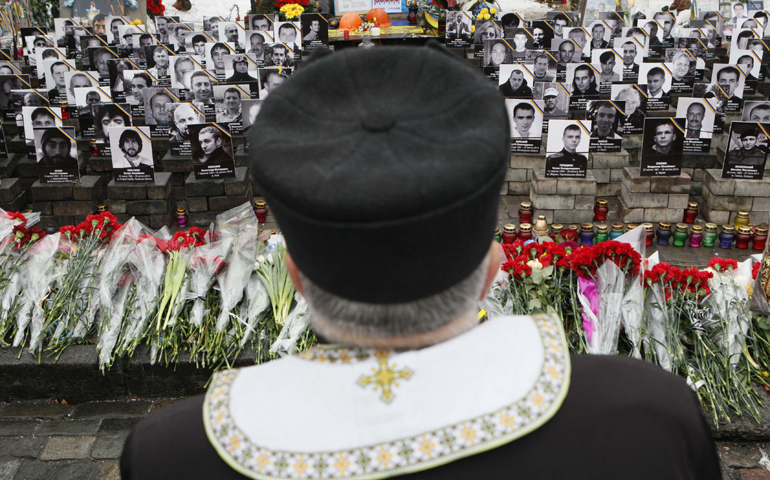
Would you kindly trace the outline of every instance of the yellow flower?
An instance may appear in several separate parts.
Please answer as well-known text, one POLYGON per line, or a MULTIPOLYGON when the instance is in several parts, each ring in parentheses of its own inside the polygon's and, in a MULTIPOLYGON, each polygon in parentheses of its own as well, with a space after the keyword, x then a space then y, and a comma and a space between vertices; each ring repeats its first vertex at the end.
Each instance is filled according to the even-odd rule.
POLYGON ((488 13, 488 9, 487 8, 483 8, 480 12, 479 14, 483 16, 484 14, 488 13))
POLYGON ((472 25, 471 30, 472 33, 475 32, 475 25, 472 25))
POLYGON ((141 19, 137 19, 130 22, 131 25, 140 25, 142 24, 142 20, 141 19))
POLYGON ((488 14, 485 14, 484 16, 484 20, 488 20, 492 17, 488 14))
POLYGON ((493 8, 491 8, 490 11, 490 13, 495 14, 497 13, 497 9, 493 8))

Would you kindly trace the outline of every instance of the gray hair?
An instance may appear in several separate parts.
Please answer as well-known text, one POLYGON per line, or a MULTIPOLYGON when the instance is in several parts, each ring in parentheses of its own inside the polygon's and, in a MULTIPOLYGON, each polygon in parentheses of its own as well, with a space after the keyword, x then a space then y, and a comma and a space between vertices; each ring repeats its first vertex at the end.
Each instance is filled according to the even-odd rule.
POLYGON ((396 337, 421 334, 437 330, 451 322, 463 314, 478 308, 478 299, 482 292, 490 260, 488 252, 481 264, 465 279, 453 286, 434 295, 405 303, 389 304, 378 304, 353 301, 339 297, 317 286, 300 271, 300 275, 306 299, 313 312, 312 318, 320 316, 326 322, 343 331, 380 337, 396 337))

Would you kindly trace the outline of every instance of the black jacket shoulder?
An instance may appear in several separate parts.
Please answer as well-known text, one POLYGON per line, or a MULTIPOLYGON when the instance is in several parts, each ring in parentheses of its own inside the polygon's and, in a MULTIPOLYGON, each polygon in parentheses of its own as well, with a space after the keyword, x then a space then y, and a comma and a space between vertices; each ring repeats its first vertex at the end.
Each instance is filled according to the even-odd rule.
MULTIPOLYGON (((520 478, 535 479, 606 480, 620 478, 627 480, 722 480, 714 442, 694 394, 682 379, 666 372, 654 365, 625 357, 584 355, 572 357, 572 372, 570 390, 561 408, 551 420, 530 434, 494 449, 434 468, 399 477, 422 480, 473 479, 498 480, 520 478)), ((121 460, 122 480, 211 479, 226 480, 247 478, 233 470, 221 459, 206 438, 202 418, 203 397, 199 396, 178 403, 144 419, 128 437, 121 460)))

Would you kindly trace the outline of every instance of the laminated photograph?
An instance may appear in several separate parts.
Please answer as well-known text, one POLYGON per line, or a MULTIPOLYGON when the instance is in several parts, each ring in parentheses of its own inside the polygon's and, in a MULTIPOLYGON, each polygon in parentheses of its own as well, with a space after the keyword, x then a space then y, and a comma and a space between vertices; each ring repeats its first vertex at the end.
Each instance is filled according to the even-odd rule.
POLYGON ((228 21, 221 16, 203 16, 203 27, 204 31, 208 33, 215 42, 224 41, 219 35, 219 23, 228 21))
POLYGON ((613 153, 621 151, 622 144, 623 126, 625 115, 624 110, 625 106, 624 102, 618 102, 607 100, 590 100, 587 105, 586 117, 591 123, 593 127, 591 131, 589 145, 589 152, 600 153, 613 153))
POLYGON ((270 66, 290 68, 294 67, 294 55, 290 47, 290 44, 280 43, 275 43, 268 46, 265 54, 264 65, 270 67, 270 66))
POLYGON ((674 40, 677 35, 676 19, 672 13, 668 11, 658 11, 653 14, 652 18, 658 25, 659 29, 661 32, 661 41, 664 48, 669 48, 674 47, 674 40))
POLYGON ((176 156, 184 156, 188 157, 192 155, 190 139, 190 134, 189 125, 200 124, 205 122, 205 116, 201 108, 202 104, 186 103, 170 103, 165 105, 165 108, 169 110, 173 119, 173 124, 171 125, 169 141, 171 155, 176 156))
POLYGON ((533 97, 536 105, 538 105, 543 115, 543 133, 548 133, 549 125, 549 121, 553 119, 567 119, 569 107, 569 91, 563 84, 554 82, 546 83, 536 82, 533 91, 533 97))
POLYGON ((624 42, 629 40, 633 40, 644 50, 645 54, 644 56, 647 57, 648 55, 650 44, 650 39, 648 35, 644 29, 637 27, 623 27, 622 31, 623 31, 621 38, 617 39, 616 40, 615 44, 617 45, 617 40, 624 42))
POLYGON ((744 102, 744 106, 742 114, 742 121, 747 122, 751 122, 770 123, 770 101, 766 100, 761 100, 759 101, 748 101, 744 102))
POLYGON ((532 47, 537 50, 551 50, 551 42, 553 38, 553 31, 550 25, 545 21, 540 21, 535 21, 531 22, 530 30, 532 35, 533 41, 532 47))
POLYGON ((35 52, 37 71, 37 78, 43 83, 45 82, 46 68, 44 68, 44 62, 48 61, 49 66, 51 61, 62 61, 66 60, 66 51, 58 48, 36 48, 35 52))
POLYGON ((237 22, 224 21, 218 23, 219 35, 220 41, 228 44, 238 52, 245 52, 246 42, 246 29, 237 22))
POLYGON ((236 52, 233 44, 220 42, 214 43, 206 43, 206 69, 211 72, 215 72, 217 76, 217 80, 224 80, 225 72, 225 66, 224 57, 228 55, 234 55, 238 52, 236 52))
POLYGON ((762 180, 768 151, 768 131, 770 124, 757 122, 731 122, 730 133, 723 163, 722 178, 745 179, 762 180))
POLYGON ((274 15, 270 14, 248 14, 245 20, 246 24, 250 30, 257 31, 264 31, 272 33, 274 29, 273 25, 275 20, 274 19, 274 15))
POLYGON ((217 43, 203 32, 185 32, 184 37, 185 51, 187 53, 205 58, 206 54, 206 45, 210 43, 217 43))
POLYGON ((260 89, 259 98, 262 100, 266 99, 270 91, 277 87, 287 80, 290 72, 287 72, 286 69, 280 70, 277 68, 262 68, 258 70, 260 82, 260 89))
POLYGON ((182 90, 189 90, 189 75, 187 74, 197 70, 203 70, 201 63, 203 59, 202 57, 186 55, 177 55, 171 59, 172 68, 171 73, 171 83, 172 87, 182 90))
POLYGON ((686 120, 685 118, 670 118, 666 117, 654 118, 645 118, 640 172, 641 176, 677 176, 681 174, 682 159, 686 120))
POLYGON ((613 11, 603 12, 599 14, 599 20, 602 20, 606 26, 610 29, 611 40, 610 41, 610 47, 614 46, 614 39, 622 37, 622 29, 625 25, 625 20, 622 13, 613 11))
POLYGON ((546 151, 545 173, 546 177, 557 178, 585 178, 587 173, 587 154, 589 150, 589 141, 592 122, 584 120, 550 120, 546 151))
POLYGON ((63 125, 62 111, 61 107, 46 107, 22 106, 23 126, 23 132, 27 149, 28 156, 34 156, 35 152, 34 137, 34 128, 59 127, 63 125))
POLYGON ((131 24, 127 17, 115 16, 105 16, 105 23, 107 40, 110 45, 118 45, 120 42, 120 32, 119 30, 122 26, 125 30, 125 26, 131 24))
POLYGON ((672 76, 670 93, 674 94, 691 95, 693 91, 693 87, 697 76, 696 70, 697 60, 689 50, 684 48, 668 48, 665 53, 665 63, 670 69, 672 76))
POLYGON ((726 113, 739 112, 743 109, 743 99, 745 82, 746 76, 740 67, 728 64, 717 64, 712 65, 712 83, 716 84, 723 92, 726 99, 725 109, 726 113))
POLYGON ((565 29, 565 34, 567 39, 572 40, 576 48, 573 58, 573 62, 579 62, 590 59, 590 42, 589 40, 590 36, 584 27, 571 27, 565 29))
POLYGON ((525 27, 527 22, 522 19, 517 13, 513 12, 500 12, 497 14, 504 32, 503 38, 512 38, 515 29, 525 27))
MULTIPOLYGON (((725 22, 723 16, 717 11, 707 11, 701 10, 698 16, 699 20, 704 22, 711 27, 715 29, 716 33, 717 39, 721 40, 723 36, 723 30, 725 22)), ((717 46, 721 46, 721 41, 717 41, 717 46)))
POLYGON ((196 180, 235 177, 234 152, 231 133, 216 123, 203 123, 188 126, 190 138, 194 172, 196 180))
POLYGON ((225 71, 225 79, 224 83, 231 84, 237 83, 240 84, 254 82, 258 82, 258 71, 259 65, 247 55, 241 54, 236 55, 227 55, 224 57, 225 71))
POLYGON ((549 11, 546 15, 546 22, 553 28, 553 39, 560 39, 564 38, 564 29, 570 27, 575 26, 574 13, 570 11, 564 12, 549 11))
POLYGON ((248 31, 247 34, 248 42, 247 47, 247 56, 250 58, 260 66, 264 65, 268 45, 274 43, 274 40, 272 36, 269 32, 257 31, 248 31))
POLYGON ((751 44, 756 43, 757 41, 761 42, 763 32, 763 28, 742 28, 734 27, 732 33, 731 48, 736 48, 741 50, 750 49, 751 44))
POLYGON ((302 40, 303 46, 306 50, 310 50, 327 47, 329 43, 328 31, 329 27, 326 15, 321 13, 302 13, 300 19, 302 30, 302 40))
POLYGON ((462 48, 470 45, 472 34, 472 13, 465 11, 446 11, 446 30, 445 43, 447 47, 462 48))
POLYGON ((701 55, 704 60, 714 59, 715 55, 715 47, 713 41, 708 38, 704 32, 697 28, 681 28, 679 40, 677 46, 690 48, 690 45, 694 45, 694 49, 697 50, 697 55, 701 55), (692 43, 693 39, 697 41, 697 45, 692 43))
POLYGON ((156 29, 155 27, 156 34, 158 38, 161 43, 170 43, 170 31, 169 24, 178 23, 181 17, 175 16, 157 16, 154 18, 156 29))
POLYGON ((646 86, 647 96, 647 112, 658 110, 668 110, 671 100, 670 95, 672 76, 669 66, 662 63, 643 63, 640 67, 640 71, 638 84, 642 86, 646 86))
POLYGON ((612 83, 621 83, 623 79, 623 62, 621 57, 612 49, 597 49, 592 51, 592 65, 595 70, 599 72, 597 79, 599 86, 599 92, 604 95, 610 94, 612 83))
POLYGON ((647 37, 648 47, 648 57, 654 59, 658 59, 662 58, 665 49, 663 46, 663 31, 658 22, 652 19, 638 19, 636 25, 637 28, 641 28, 647 37))
POLYGON ((243 128, 242 101, 251 98, 249 92, 249 85, 222 85, 214 87, 214 91, 216 108, 216 122, 221 124, 227 128, 230 133, 235 134, 242 134, 243 128))
POLYGON ((145 124, 149 126, 151 138, 168 139, 171 134, 171 130, 173 126, 173 117, 174 109, 173 105, 181 101, 178 90, 174 88, 160 87, 152 87, 143 90, 145 110, 145 124))
POLYGON ((147 57, 152 55, 152 52, 147 52, 146 49, 154 45, 158 45, 159 43, 154 35, 148 33, 144 33, 133 38, 133 52, 130 57, 137 61, 140 66, 147 69, 147 57))
POLYGON ((644 121, 646 117, 646 112, 647 98, 646 87, 637 85, 613 84, 611 92, 611 99, 616 102, 624 102, 624 118, 621 119, 623 135, 627 135, 642 134, 644 129, 644 121))
POLYGON ((96 150, 95 156, 111 156, 110 141, 110 127, 119 127, 132 126, 132 122, 128 104, 113 104, 102 104, 92 105, 92 114, 94 133, 94 146, 96 150))
POLYGON ((693 98, 701 98, 710 104, 716 113, 713 133, 718 134, 724 133, 727 98, 722 88, 716 84, 711 84, 695 83, 693 91, 693 98))
POLYGON ((154 182, 154 169, 152 149, 152 143, 149 133, 149 127, 143 126, 141 127, 110 127, 109 132, 113 173, 113 177, 116 182, 154 182))
MULTIPOLYGON (((699 32, 699 34, 689 33, 686 36, 691 37, 695 37, 703 39, 711 53, 713 53, 715 48, 721 46, 721 39, 715 27, 711 23, 704 20, 690 20, 690 28, 695 29, 699 32)), ((680 38, 686 35, 684 33, 680 33, 680 38)))
POLYGON ((143 89, 158 86, 158 81, 145 70, 125 70, 124 75, 126 83, 128 89, 124 92, 125 98, 125 102, 129 104, 132 117, 142 118, 143 119, 145 115, 143 89))
POLYGON ((748 9, 746 4, 740 1, 736 1, 731 3, 731 7, 730 14, 727 18, 727 21, 734 26, 739 27, 748 19, 747 13, 748 9))
POLYGON ((556 70, 557 62, 555 57, 548 50, 535 50, 527 52, 526 67, 532 74, 533 88, 535 83, 540 82, 548 83, 556 81, 556 70))
POLYGON ((512 46, 512 62, 520 64, 526 62, 527 52, 533 50, 534 39, 533 39, 532 34, 528 29, 520 28, 514 30, 514 34, 512 38, 507 39, 508 43, 512 46))
POLYGON ((157 80, 158 85, 167 87, 171 86, 170 59, 174 54, 167 45, 159 44, 145 47, 147 73, 157 80))
POLYGON ((557 61, 556 69, 557 75, 556 80, 560 82, 566 82, 566 77, 567 65, 574 63, 579 63, 582 56, 579 49, 573 41, 569 39, 554 39, 552 42, 552 47, 554 47, 554 55, 557 61), (575 60, 576 56, 578 60, 575 60))
POLYGON ((598 73, 590 64, 584 63, 579 64, 569 64, 567 67, 567 77, 566 82, 569 87, 570 93, 570 111, 584 111, 586 108, 586 101, 594 99, 598 99, 600 95, 597 81, 598 73))
POLYGON ((44 184, 65 183, 77 182, 79 178, 79 168, 77 156, 77 145, 74 127, 58 127, 36 128, 31 133, 34 154, 36 159, 39 181, 44 184))
POLYGON ((91 67, 91 60, 89 56, 89 49, 96 49, 101 47, 105 47, 109 45, 106 39, 106 35, 101 35, 97 36, 93 35, 89 35, 81 37, 79 58, 80 58, 84 67, 91 67))
POLYGON ((539 106, 532 100, 505 99, 505 104, 510 119, 511 131, 511 152, 516 153, 528 153, 539 154, 542 142, 542 132, 543 114, 539 106))
MULTIPOLYGON (((586 29, 590 35, 588 43, 589 47, 589 52, 606 49, 610 48, 612 29, 607 26, 603 20, 596 20, 589 25, 586 29)), ((592 57, 592 53, 588 54, 592 57)))
POLYGON ((495 67, 499 69, 500 66, 504 64, 513 64, 513 49, 510 43, 505 39, 491 39, 489 40, 484 40, 484 65, 487 67, 495 67))
POLYGON ((119 59, 118 55, 112 48, 106 47, 100 47, 96 48, 88 48, 88 53, 90 61, 91 71, 97 71, 101 86, 110 86, 114 91, 116 90, 112 84, 112 78, 110 74, 110 61, 119 59))
POLYGON ((43 61, 42 66, 39 66, 38 71, 43 71, 45 74, 45 85, 48 90, 48 98, 52 105, 67 105, 66 82, 66 74, 72 72, 77 71, 76 65, 74 60, 63 60, 53 59, 43 61))
POLYGON ((16 89, 11 91, 11 108, 6 116, 10 122, 15 121, 18 128, 23 132, 24 124, 24 117, 22 111, 23 107, 31 107, 50 106, 47 96, 47 90, 41 89, 34 89, 24 88, 22 89, 16 89))
MULTIPOLYGON (((13 122, 15 121, 14 103, 13 92, 25 89, 29 84, 29 75, 0 75, 0 112, 2 112, 4 121, 13 122)), ((46 100, 46 106, 48 103, 46 100)))
POLYGON ((189 102, 197 102, 201 104, 205 115, 215 115, 213 88, 217 83, 216 79, 212 74, 205 70, 193 70, 195 71, 185 73, 185 79, 184 83, 190 87, 186 90, 186 100, 189 102))
POLYGON ((76 27, 80 27, 81 19, 78 17, 71 17, 67 18, 53 18, 55 31, 54 36, 56 46, 64 48, 68 48, 70 44, 74 45, 75 39, 75 31, 76 27))
POLYGON ((744 95, 752 95, 756 93, 759 82, 764 80, 764 76, 762 72, 762 55, 758 55, 754 50, 746 50, 732 49, 730 52, 729 63, 738 67, 743 73, 745 77, 744 95))
POLYGON ((184 53, 192 53, 192 51, 186 49, 186 39, 190 32, 194 32, 195 28, 193 23, 181 23, 168 26, 173 27, 173 31, 169 33, 171 34, 169 39, 173 47, 176 54, 184 53))
POLYGON ((86 87, 74 87, 74 95, 76 100, 73 105, 77 107, 78 118, 92 115, 92 105, 104 103, 112 103, 113 101, 110 92, 109 87, 90 86, 86 87))
POLYGON ((300 51, 302 44, 301 30, 298 22, 274 22, 274 37, 276 41, 288 45, 293 51, 298 52, 300 51))
POLYGON ((610 0, 587 0, 583 5, 583 14, 582 16, 584 25, 588 25, 592 22, 600 19, 600 15, 606 12, 614 11, 616 5, 610 0))
POLYGON ((533 75, 527 65, 515 64, 504 65, 500 66, 499 85, 498 87, 501 94, 508 98, 522 98, 531 99, 532 95, 533 75))
POLYGON ((693 153, 709 153, 714 130, 714 126, 716 118, 716 112, 706 100, 702 98, 693 98, 681 97, 678 102, 676 113, 677 117, 686 119, 685 131, 683 147, 684 154, 693 153))

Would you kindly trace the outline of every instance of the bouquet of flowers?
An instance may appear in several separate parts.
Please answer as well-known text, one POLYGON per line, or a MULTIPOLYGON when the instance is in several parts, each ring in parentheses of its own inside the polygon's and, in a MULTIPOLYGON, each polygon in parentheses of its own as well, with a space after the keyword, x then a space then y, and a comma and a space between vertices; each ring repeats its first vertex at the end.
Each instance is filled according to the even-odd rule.
POLYGON ((583 246, 570 255, 570 265, 578 276, 578 285, 577 296, 582 306, 583 325, 587 341, 587 352, 594 354, 616 354, 621 322, 622 309, 625 297, 638 280, 641 269, 641 255, 630 244, 617 241, 605 241, 593 246, 583 246))
POLYGON ((298 342, 302 350, 306 349, 308 343, 314 343, 315 338, 302 338, 310 323, 310 318, 307 304, 304 298, 297 292, 295 292, 295 306, 287 318, 281 331, 270 349, 270 353, 277 354, 281 356, 293 355, 297 350, 298 342))
POLYGON ((667 371, 678 374, 687 371, 687 364, 686 353, 681 340, 683 334, 682 329, 681 317, 684 310, 684 302, 689 301, 697 302, 699 297, 707 293, 707 289, 697 288, 693 291, 688 290, 680 291, 681 269, 659 261, 657 252, 648 259, 648 268, 645 272, 646 295, 645 299, 646 327, 648 334, 646 338, 646 347, 647 360, 656 362, 667 371), (648 348, 651 343, 653 348, 648 348))
POLYGON ((107 211, 96 215, 90 215, 79 225, 62 227, 60 231, 69 245, 62 260, 66 265, 58 283, 58 288, 53 297, 43 331, 51 334, 48 340, 48 349, 59 352, 72 342, 82 339, 93 326, 96 310, 89 308, 95 295, 99 268, 103 255, 103 247, 108 244, 113 234, 120 226, 114 216, 107 211))

